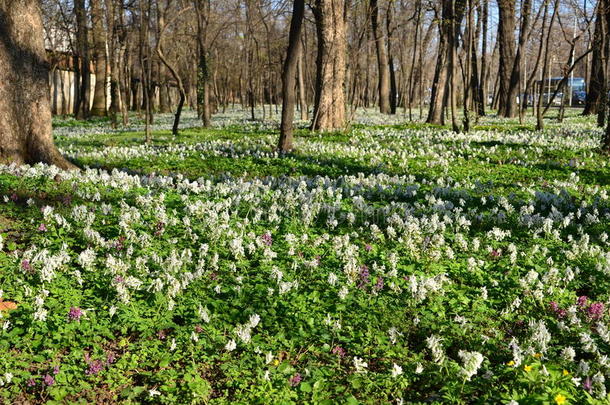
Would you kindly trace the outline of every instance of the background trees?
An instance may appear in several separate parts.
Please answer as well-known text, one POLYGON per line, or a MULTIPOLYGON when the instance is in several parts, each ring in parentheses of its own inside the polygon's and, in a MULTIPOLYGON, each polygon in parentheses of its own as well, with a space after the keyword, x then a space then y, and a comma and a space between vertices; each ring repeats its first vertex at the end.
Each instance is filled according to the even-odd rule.
MULTIPOLYGON (((311 127, 318 131, 344 128, 355 108, 377 106, 382 113, 401 112, 410 119, 426 116, 429 123, 443 124, 449 120, 455 130, 460 129, 457 110, 466 113, 465 130, 491 107, 501 116, 522 118, 528 113, 527 106, 533 106, 531 113, 543 121, 550 96, 544 85, 553 77, 584 77, 589 86, 584 114, 598 114, 600 126, 606 123, 606 107, 610 14, 608 0, 558 0, 417 0, 305 0, 298 54, 290 72, 300 117, 311 119, 311 127)), ((127 123, 129 110, 142 113, 150 124, 156 112, 178 112, 180 105, 197 109, 205 127, 210 125, 213 113, 238 104, 251 111, 251 119, 264 119, 283 102, 285 77, 286 55, 293 2, 268 0, 42 0, 45 45, 52 72, 53 112, 59 114, 73 113, 80 118, 110 113, 114 123, 127 123)), ((569 84, 566 79, 555 97, 566 105, 569 84)), ((179 113, 174 132, 178 133, 179 113)))

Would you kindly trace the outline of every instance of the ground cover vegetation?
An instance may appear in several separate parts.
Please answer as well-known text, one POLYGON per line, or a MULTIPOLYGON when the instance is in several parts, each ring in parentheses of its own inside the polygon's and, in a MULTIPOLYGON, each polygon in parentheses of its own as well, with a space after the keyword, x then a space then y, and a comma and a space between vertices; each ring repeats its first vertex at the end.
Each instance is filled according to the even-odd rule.
POLYGON ((171 116, 159 116, 151 144, 142 144, 141 122, 133 116, 132 127, 113 131, 106 119, 88 122, 55 118, 55 141, 63 154, 85 170, 67 172, 48 165, 0 166, 0 315, 0 397, 4 402, 241 403, 606 403, 609 371, 610 169, 607 156, 597 150, 604 130, 572 111, 561 125, 550 122, 545 131, 534 131, 535 122, 483 117, 469 134, 363 111, 349 130, 321 136, 297 124, 293 151, 280 155, 276 149, 278 121, 250 122, 246 111, 236 110, 215 117, 213 128, 199 129, 196 114, 186 111, 180 137, 171 135, 171 116))

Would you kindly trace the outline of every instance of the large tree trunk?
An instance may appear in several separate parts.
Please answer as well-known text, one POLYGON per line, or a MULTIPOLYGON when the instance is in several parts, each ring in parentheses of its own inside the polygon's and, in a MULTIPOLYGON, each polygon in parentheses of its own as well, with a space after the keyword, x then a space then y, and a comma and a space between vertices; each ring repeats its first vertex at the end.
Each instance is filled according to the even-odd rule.
POLYGON ((91 115, 96 116, 105 116, 107 112, 107 105, 106 98, 107 84, 106 75, 107 71, 106 44, 106 32, 104 28, 104 22, 102 6, 100 0, 90 0, 93 29, 94 52, 95 68, 95 87, 93 99, 93 104, 91 110, 91 115))
POLYGON ((294 0, 292 17, 290 26, 289 41, 287 52, 282 75, 282 95, 283 99, 282 114, 278 147, 279 151, 286 152, 292 150, 293 146, 293 124, 295 105, 295 79, 299 57, 301 52, 301 43, 300 39, 304 14, 304 0, 294 0))
POLYGON ((76 168, 62 157, 54 145, 52 136, 48 65, 45 60, 45 50, 43 40, 43 29, 38 0, 0 0, 0 155, 0 163, 30 164, 40 162, 55 165, 63 169, 76 168))
POLYGON ((378 67, 378 80, 379 104, 380 112, 384 114, 388 114, 391 112, 390 101, 390 86, 388 57, 387 53, 386 42, 384 39, 383 30, 380 26, 379 21, 379 9, 377 0, 370 0, 372 30, 375 42, 378 67))
POLYGON ((346 74, 346 54, 347 48, 345 10, 345 0, 316 0, 314 10, 318 42, 316 89, 314 116, 312 126, 312 130, 331 130, 344 128, 346 122, 346 113, 344 85, 346 74))

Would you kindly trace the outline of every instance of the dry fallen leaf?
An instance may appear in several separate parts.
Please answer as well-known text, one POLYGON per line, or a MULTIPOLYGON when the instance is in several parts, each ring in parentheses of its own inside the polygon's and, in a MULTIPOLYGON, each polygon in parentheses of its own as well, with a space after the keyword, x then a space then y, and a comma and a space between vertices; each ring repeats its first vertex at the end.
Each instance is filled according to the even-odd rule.
POLYGON ((0 311, 8 311, 17 309, 17 304, 13 302, 9 301, 4 301, 0 300, 0 311))

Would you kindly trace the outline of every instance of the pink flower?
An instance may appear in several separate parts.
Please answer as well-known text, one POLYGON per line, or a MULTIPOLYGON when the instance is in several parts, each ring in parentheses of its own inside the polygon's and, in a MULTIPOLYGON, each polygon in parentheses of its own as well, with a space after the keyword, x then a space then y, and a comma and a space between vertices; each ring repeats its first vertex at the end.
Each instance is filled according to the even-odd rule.
POLYGON ((597 302, 599 303, 594 303, 589 306, 586 310, 587 314, 591 319, 596 320, 600 319, 603 315, 604 309, 604 305, 605 304, 597 302))
POLYGON ((299 374, 301 373, 297 373, 289 379, 289 381, 292 387, 294 387, 298 385, 302 380, 302 376, 299 374))
POLYGON ((80 319, 83 314, 83 310, 77 307, 71 307, 69 312, 68 317, 70 321, 80 321, 80 319))
POLYGON ((43 222, 38 228, 38 231, 42 232, 46 232, 47 230, 46 226, 43 222))
POLYGON ((346 355, 346 351, 341 347, 340 346, 336 346, 332 349, 331 353, 337 355, 341 358, 345 356, 346 355))
POLYGON ((43 378, 43 383, 48 386, 52 386, 55 382, 54 378, 48 374, 46 374, 43 378))
POLYGON ((584 308, 587 304, 587 300, 588 300, 587 296, 579 296, 577 300, 577 305, 582 308, 584 308))

